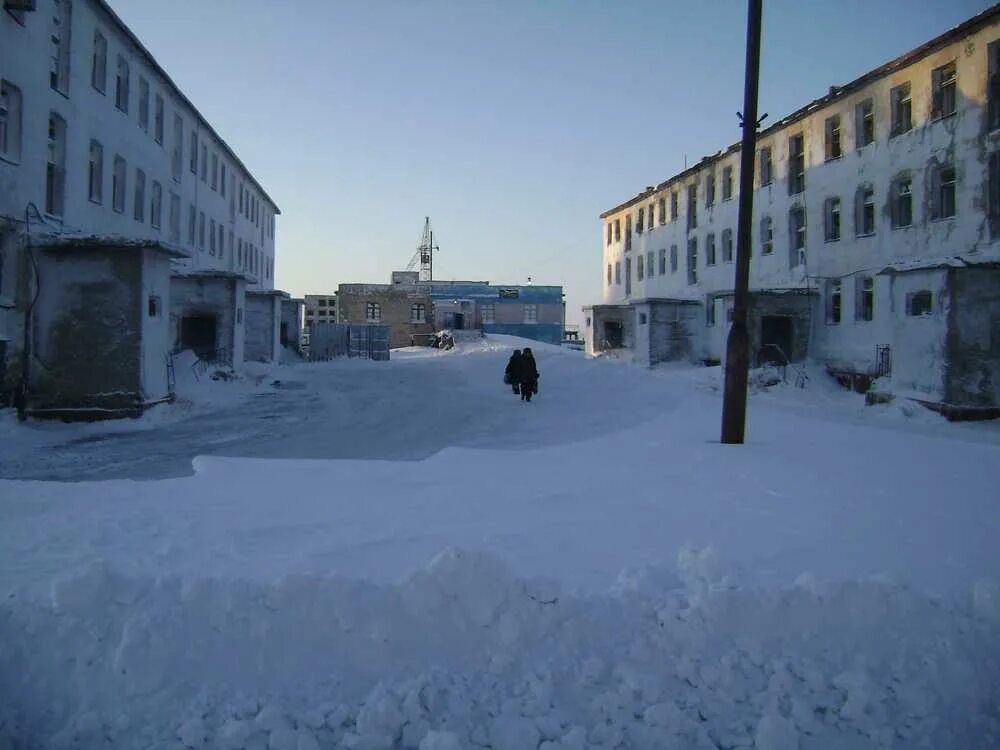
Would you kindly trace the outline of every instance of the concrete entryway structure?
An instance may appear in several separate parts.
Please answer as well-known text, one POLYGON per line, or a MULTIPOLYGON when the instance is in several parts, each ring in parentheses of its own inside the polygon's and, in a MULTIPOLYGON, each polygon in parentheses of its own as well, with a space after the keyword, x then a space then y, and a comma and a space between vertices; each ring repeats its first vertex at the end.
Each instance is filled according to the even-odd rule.
POLYGON ((174 273, 170 281, 170 324, 173 351, 192 350, 203 360, 227 364, 237 367, 244 361, 244 305, 247 278, 241 273, 222 271, 183 271, 174 273))

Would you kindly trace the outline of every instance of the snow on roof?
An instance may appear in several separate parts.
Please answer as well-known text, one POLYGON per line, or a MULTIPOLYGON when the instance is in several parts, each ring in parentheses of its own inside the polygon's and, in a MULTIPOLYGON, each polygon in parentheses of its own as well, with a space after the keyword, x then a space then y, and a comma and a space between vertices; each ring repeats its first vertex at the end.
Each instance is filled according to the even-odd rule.
POLYGON ((57 234, 46 233, 36 236, 32 243, 34 246, 50 249, 146 249, 158 251, 176 258, 186 258, 190 257, 189 253, 176 245, 153 239, 139 239, 111 234, 100 235, 81 232, 64 232, 57 234))
POLYGON ((994 257, 976 258, 957 255, 945 257, 896 262, 887 266, 877 273, 882 274, 894 274, 933 269, 983 267, 990 268, 1000 268, 1000 259, 994 257))

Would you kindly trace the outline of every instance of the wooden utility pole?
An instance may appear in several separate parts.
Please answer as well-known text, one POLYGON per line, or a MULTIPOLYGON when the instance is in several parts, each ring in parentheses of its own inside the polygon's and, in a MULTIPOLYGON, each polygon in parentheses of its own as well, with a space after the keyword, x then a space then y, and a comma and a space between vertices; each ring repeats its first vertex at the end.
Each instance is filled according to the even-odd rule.
POLYGON ((746 414, 748 370, 749 365, 747 315, 751 245, 753 194, 756 137, 759 124, 757 116, 762 4, 762 0, 748 0, 748 10, 744 106, 741 114, 742 130, 740 184, 733 318, 727 341, 721 443, 740 444, 744 442, 746 414))

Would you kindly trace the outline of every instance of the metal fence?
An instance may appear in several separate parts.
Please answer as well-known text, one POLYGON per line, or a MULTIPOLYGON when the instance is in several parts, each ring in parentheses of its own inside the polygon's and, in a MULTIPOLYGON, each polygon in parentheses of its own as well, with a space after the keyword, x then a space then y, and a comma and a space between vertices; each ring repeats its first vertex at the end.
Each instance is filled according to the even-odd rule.
POLYGON ((381 361, 388 360, 391 334, 390 327, 385 325, 363 325, 319 323, 310 328, 309 359, 313 361, 323 361, 343 357, 360 358, 381 361))

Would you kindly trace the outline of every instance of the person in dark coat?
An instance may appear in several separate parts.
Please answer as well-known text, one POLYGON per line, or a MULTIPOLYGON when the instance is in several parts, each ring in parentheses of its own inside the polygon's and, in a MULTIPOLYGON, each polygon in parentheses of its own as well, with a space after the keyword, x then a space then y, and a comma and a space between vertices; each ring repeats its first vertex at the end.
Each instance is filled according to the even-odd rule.
POLYGON ((519 379, 520 373, 520 362, 522 355, 520 350, 514 350, 507 364, 505 371, 504 382, 512 386, 513 393, 516 395, 520 393, 520 383, 519 379))
POLYGON ((519 364, 519 373, 520 391, 522 400, 530 402, 532 397, 537 391, 539 375, 534 357, 530 348, 525 348, 522 353, 519 364))

